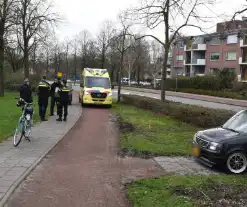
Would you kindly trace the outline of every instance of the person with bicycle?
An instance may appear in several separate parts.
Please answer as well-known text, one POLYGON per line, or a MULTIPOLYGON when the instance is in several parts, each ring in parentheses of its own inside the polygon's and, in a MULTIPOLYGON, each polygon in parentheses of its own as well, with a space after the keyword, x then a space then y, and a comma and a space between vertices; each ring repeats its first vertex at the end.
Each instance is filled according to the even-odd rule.
POLYGON ((41 81, 39 82, 37 94, 38 96, 39 112, 39 114, 41 121, 47 121, 47 119, 45 118, 47 106, 48 106, 48 101, 50 94, 50 84, 46 81, 46 77, 44 76, 43 76, 41 81))
POLYGON ((58 117, 57 121, 62 121, 67 121, 68 110, 69 96, 69 91, 70 91, 68 87, 66 86, 67 82, 66 80, 63 80, 63 85, 60 89, 60 90, 57 91, 59 98, 58 97, 57 108, 57 113, 59 117, 58 117), (64 119, 62 120, 62 114, 64 117, 64 119))
POLYGON ((24 101, 28 103, 32 103, 33 102, 32 91, 29 80, 27 79, 29 78, 25 78, 24 80, 24 84, 20 87, 20 98, 24 100, 24 101))

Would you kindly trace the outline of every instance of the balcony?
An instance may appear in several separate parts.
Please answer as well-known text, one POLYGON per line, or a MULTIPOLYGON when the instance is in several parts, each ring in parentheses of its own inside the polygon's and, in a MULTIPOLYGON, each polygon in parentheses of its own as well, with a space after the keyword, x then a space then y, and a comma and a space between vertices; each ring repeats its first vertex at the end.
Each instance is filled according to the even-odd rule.
POLYGON ((195 59, 197 60, 192 60, 192 65, 205 65, 206 64, 206 60, 204 59, 195 59))
POLYGON ((242 58, 244 57, 239 57, 239 64, 242 65, 247 65, 247 57, 242 58))
POLYGON ((184 65, 206 65, 206 60, 204 59, 194 59, 196 60, 192 60, 192 62, 188 63, 189 62, 186 63, 185 59, 184 61, 184 65))
POLYGON ((240 47, 247 47, 247 37, 243 38, 245 39, 240 39, 240 47))
POLYGON ((189 50, 198 51, 205 51, 206 49, 206 44, 193 44, 189 45, 190 44, 184 46, 184 51, 191 51, 189 50))

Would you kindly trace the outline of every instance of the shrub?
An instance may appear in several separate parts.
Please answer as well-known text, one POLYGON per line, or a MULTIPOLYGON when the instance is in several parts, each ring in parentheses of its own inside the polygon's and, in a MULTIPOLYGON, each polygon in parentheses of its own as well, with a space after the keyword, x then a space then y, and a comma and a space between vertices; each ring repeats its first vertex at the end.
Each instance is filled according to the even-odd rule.
POLYGON ((219 97, 235 99, 244 100, 242 99, 247 99, 247 97, 240 93, 233 92, 229 91, 217 91, 205 90, 189 88, 184 88, 186 89, 179 89, 178 91, 180 92, 196 94, 212 96, 219 97))
MULTIPOLYGON (((6 77, 5 85, 5 89, 11 91, 19 91, 20 86, 22 85, 24 80, 23 75, 20 71, 16 73, 13 73, 10 75, 6 77)), ((39 81, 40 81, 40 77, 36 75, 30 75, 29 79, 30 81, 31 87, 32 85, 32 90, 35 91, 39 81)))
POLYGON ((230 117, 234 115, 234 112, 225 110, 213 109, 203 107, 194 105, 190 105, 169 101, 162 102, 156 99, 151 98, 132 95, 121 95, 123 103, 130 104, 143 109, 150 110, 155 113, 158 113, 169 116, 176 119, 192 124, 199 127, 205 128, 216 127, 221 125, 227 121, 230 117))
POLYGON ((220 87, 220 89, 232 89, 237 77, 235 71, 231 71, 231 70, 227 68, 223 68, 222 70, 217 73, 216 77, 219 81, 220 87))
MULTIPOLYGON (((6 86, 5 85, 5 89, 9 91, 19 92, 19 90, 22 84, 10 84, 6 86)), ((36 92, 36 88, 38 88, 36 86, 32 86, 32 91, 35 92, 36 92)))

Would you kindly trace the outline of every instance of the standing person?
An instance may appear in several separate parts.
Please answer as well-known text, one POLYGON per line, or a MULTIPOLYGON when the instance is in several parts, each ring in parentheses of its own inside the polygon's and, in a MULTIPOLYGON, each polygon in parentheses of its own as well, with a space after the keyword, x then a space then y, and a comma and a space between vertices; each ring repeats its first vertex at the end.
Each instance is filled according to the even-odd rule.
POLYGON ((53 116, 54 114, 54 108, 57 102, 58 97, 56 97, 57 93, 55 93, 56 88, 61 88, 61 83, 60 78, 55 78, 54 83, 51 84, 51 89, 50 94, 51 98, 50 103, 50 116, 53 116))
POLYGON ((43 76, 41 81, 40 82, 38 86, 38 93, 37 91, 38 98, 39 110, 39 114, 41 121, 47 121, 47 119, 45 118, 47 106, 48 106, 48 101, 50 93, 50 86, 48 82, 47 83, 46 78, 47 77, 43 76))
POLYGON ((66 87, 67 81, 65 80, 63 80, 63 85, 58 92, 59 96, 59 100, 57 104, 58 116, 59 116, 57 120, 58 121, 62 121, 62 116, 64 116, 64 117, 63 121, 67 121, 68 110, 69 96, 69 91, 70 91, 67 87, 67 85, 66 87))
POLYGON ((24 80, 24 84, 20 87, 20 98, 22 98, 25 102, 30 103, 32 103, 33 102, 32 91, 29 81, 26 77, 24 80))

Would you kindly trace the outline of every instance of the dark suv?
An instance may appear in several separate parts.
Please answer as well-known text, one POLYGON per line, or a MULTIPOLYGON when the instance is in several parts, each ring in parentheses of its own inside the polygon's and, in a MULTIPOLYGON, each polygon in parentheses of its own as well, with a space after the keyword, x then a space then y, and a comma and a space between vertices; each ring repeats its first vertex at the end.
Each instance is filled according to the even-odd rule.
POLYGON ((197 132, 194 136, 193 141, 193 153, 198 159, 200 161, 210 167, 217 165, 222 165, 228 169, 231 173, 238 174, 243 173, 247 168, 247 110, 242 110, 229 119, 225 124, 220 127, 201 131, 197 132))

